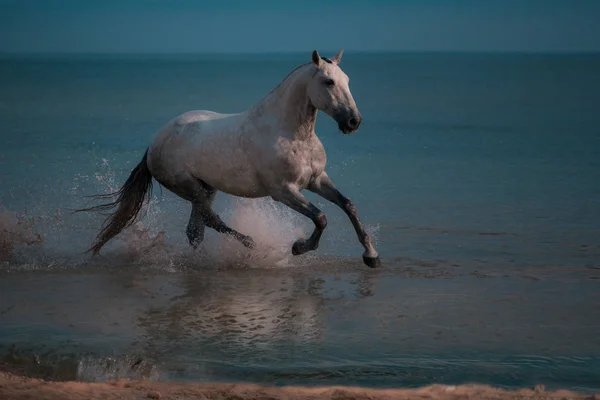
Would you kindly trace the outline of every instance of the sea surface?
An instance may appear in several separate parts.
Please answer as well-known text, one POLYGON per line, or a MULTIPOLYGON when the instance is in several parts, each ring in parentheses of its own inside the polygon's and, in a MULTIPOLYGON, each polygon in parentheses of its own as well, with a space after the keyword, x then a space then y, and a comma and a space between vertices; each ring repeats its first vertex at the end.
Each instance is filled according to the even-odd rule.
POLYGON ((350 78, 350 87, 365 121, 354 135, 341 135, 334 120, 321 113, 315 129, 327 149, 327 171, 340 190, 353 200, 381 256, 383 267, 374 271, 361 264, 362 249, 343 211, 310 193, 306 196, 327 214, 329 222, 318 251, 294 258, 290 251, 295 238, 311 233, 311 221, 268 199, 246 200, 218 194, 215 208, 224 220, 259 242, 254 252, 211 230, 199 251, 190 250, 184 233, 191 206, 157 184, 141 223, 123 232, 96 257, 85 252, 102 226, 102 216, 70 212, 89 204, 86 196, 118 190, 160 128, 176 115, 196 108, 234 114, 257 103, 296 66, 310 60, 310 54, 166 56, 2 56, 0 65, 0 361, 49 378, 97 381, 121 377, 206 381, 242 381, 282 385, 292 384, 397 387, 477 382, 513 388, 533 385, 589 391, 600 390, 600 55, 486 54, 366 54, 346 52, 341 65, 350 78))

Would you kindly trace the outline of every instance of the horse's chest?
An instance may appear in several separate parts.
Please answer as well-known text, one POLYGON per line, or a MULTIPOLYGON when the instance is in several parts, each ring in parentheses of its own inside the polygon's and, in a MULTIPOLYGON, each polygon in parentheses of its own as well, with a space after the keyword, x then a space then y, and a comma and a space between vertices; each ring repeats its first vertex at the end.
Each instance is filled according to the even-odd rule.
POLYGON ((325 168, 326 158, 322 144, 313 142, 306 143, 300 142, 288 142, 280 144, 277 160, 277 167, 287 180, 294 183, 303 188, 307 186, 310 181, 321 174, 325 168))

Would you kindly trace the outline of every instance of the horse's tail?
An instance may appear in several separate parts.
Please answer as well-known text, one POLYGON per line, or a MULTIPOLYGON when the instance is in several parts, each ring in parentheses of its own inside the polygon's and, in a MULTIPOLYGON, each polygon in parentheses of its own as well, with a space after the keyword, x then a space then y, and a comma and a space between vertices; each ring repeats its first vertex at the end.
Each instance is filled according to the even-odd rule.
POLYGON ((134 224, 143 204, 147 192, 151 193, 152 187, 152 176, 147 164, 147 157, 148 151, 147 149, 141 161, 132 171, 129 177, 122 187, 115 193, 91 196, 90 197, 97 199, 103 199, 112 198, 118 196, 116 200, 112 202, 74 211, 105 211, 117 207, 117 209, 107 217, 100 232, 97 236, 95 241, 91 247, 87 252, 91 251, 96 255, 105 244, 125 228, 134 224))

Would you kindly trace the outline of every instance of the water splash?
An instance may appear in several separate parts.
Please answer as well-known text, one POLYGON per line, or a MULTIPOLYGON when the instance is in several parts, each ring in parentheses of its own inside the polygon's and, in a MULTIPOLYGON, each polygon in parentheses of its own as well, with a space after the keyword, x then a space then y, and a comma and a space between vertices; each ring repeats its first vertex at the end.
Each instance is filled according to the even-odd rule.
MULTIPOLYGON (((123 230, 113 241, 106 246, 105 253, 111 253, 123 262, 140 262, 163 263, 170 260, 165 258, 172 250, 166 240, 166 231, 158 222, 161 218, 166 218, 166 212, 160 208, 160 200, 152 196, 142 207, 139 221, 132 226, 123 230)), ((74 180, 77 189, 91 183, 96 193, 115 193, 120 187, 116 174, 106 158, 102 158, 101 170, 92 176, 77 175, 74 180)), ((98 221, 94 224, 93 235, 99 232, 102 221, 93 217, 86 220, 98 221)))
POLYGON ((0 204, 0 261, 11 261, 14 257, 17 250, 23 246, 30 246, 39 245, 44 242, 44 237, 36 228, 36 222, 41 218, 27 215, 27 209, 22 215, 5 209, 0 204))
POLYGON ((228 236, 220 235, 213 247, 205 246, 206 251, 211 258, 228 264, 261 267, 268 267, 272 266, 279 267, 290 265, 292 257, 291 250, 294 241, 303 236, 304 228, 306 224, 298 214, 269 198, 250 199, 242 198, 234 198, 231 203, 231 207, 225 216, 227 223, 233 228, 244 234, 252 237, 256 244, 255 248, 251 250, 247 249, 234 239, 228 236))

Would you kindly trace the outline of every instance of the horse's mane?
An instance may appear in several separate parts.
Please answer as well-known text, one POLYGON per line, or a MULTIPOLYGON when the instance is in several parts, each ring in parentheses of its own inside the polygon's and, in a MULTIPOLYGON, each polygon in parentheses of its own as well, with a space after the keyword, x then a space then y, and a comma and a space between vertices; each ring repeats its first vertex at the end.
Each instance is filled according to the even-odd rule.
POLYGON ((284 79, 276 86, 268 93, 270 94, 277 90, 291 75, 301 68, 310 64, 310 61, 309 63, 305 63, 300 65, 296 67, 288 73, 284 79))
MULTIPOLYGON (((312 62, 307 62, 296 67, 287 74, 284 79, 279 82, 279 84, 274 87, 265 97, 266 98, 267 97, 278 89, 283 83, 287 81, 288 78, 294 74, 297 70, 310 64, 312 64, 312 62)), ((330 58, 325 57, 321 57, 321 59, 330 64, 333 62, 329 59, 330 58)))

